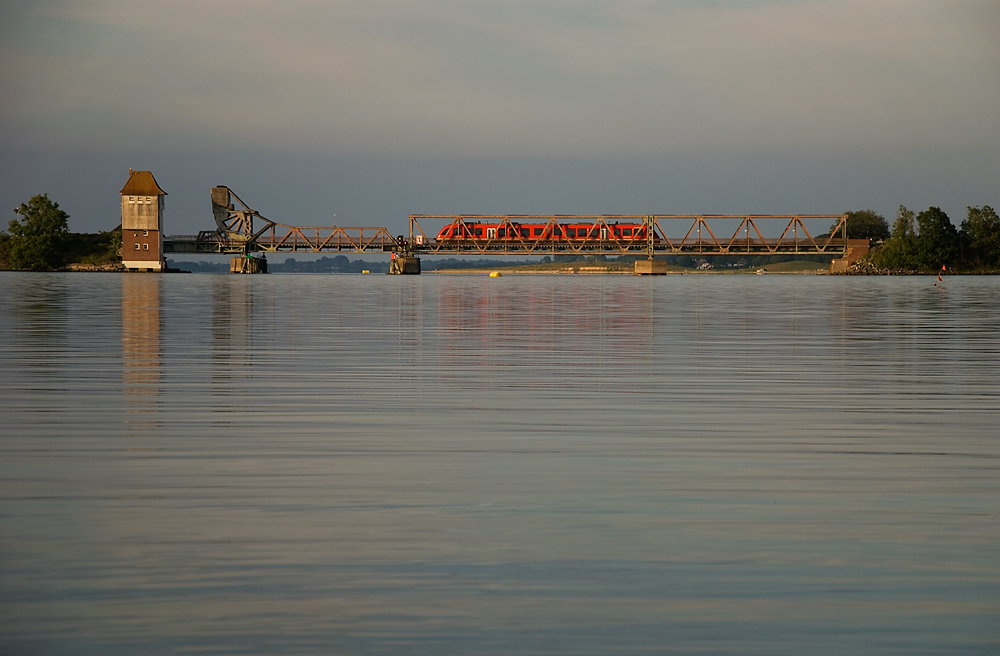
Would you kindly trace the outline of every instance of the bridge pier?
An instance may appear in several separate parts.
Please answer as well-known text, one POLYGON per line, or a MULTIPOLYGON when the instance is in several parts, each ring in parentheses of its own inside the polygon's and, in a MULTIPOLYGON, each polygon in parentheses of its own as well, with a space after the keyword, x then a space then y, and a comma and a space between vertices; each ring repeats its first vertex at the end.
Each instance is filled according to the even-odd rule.
POLYGON ((867 255, 870 249, 870 240, 866 239, 848 239, 844 257, 831 260, 830 273, 837 273, 849 271, 850 266, 867 255))
POLYGON ((389 274, 400 275, 418 275, 421 273, 420 258, 413 256, 393 253, 390 265, 389 274))
POLYGON ((230 273, 239 274, 249 274, 268 273, 266 257, 254 257, 247 255, 231 258, 230 273))
POLYGON ((636 260, 634 264, 634 275, 665 275, 668 273, 666 260, 647 259, 645 260, 636 260))

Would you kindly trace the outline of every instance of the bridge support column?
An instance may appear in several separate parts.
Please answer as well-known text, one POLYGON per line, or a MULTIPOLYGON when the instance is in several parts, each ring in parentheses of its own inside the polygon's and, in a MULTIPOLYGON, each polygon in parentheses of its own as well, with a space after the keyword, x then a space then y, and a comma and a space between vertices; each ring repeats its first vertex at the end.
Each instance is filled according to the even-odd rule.
POLYGON ((417 275, 421 274, 420 259, 414 256, 395 254, 394 252, 390 265, 389 273, 397 275, 417 275))
POLYGON ((645 260, 636 260, 634 264, 634 275, 664 275, 668 273, 666 260, 647 259, 645 260))
POLYGON ((253 257, 246 255, 231 259, 230 273, 241 274, 248 274, 267 273, 267 260, 263 257, 253 257))

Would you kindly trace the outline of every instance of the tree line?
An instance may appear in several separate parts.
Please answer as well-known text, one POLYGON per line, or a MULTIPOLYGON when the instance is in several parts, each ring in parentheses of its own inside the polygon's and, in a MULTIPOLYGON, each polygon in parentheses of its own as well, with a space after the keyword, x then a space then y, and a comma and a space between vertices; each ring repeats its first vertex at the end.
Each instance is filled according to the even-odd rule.
POLYGON ((873 247, 868 259, 875 266, 887 269, 914 271, 935 271, 944 266, 961 271, 978 272, 1000 272, 1000 218, 992 207, 985 205, 981 207, 969 207, 966 218, 957 229, 946 213, 938 207, 931 207, 917 214, 901 205, 891 228, 885 218, 872 210, 847 212, 847 238, 866 238, 872 240, 873 247))
POLYGON ((45 194, 33 196, 27 203, 21 203, 14 211, 19 217, 9 222, 7 231, 0 231, 0 269, 43 271, 58 269, 70 262, 101 264, 118 260, 121 243, 121 234, 118 230, 99 233, 70 233, 68 226, 69 215, 45 194))

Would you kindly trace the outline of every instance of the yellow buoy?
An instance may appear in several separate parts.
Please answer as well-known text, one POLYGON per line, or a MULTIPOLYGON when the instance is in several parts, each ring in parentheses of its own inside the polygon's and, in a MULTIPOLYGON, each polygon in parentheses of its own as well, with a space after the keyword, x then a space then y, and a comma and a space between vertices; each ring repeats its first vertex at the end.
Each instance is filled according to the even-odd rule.
POLYGON ((361 272, 364 274, 369 274, 370 272, 370 271, 366 269, 361 272))
POLYGON ((502 275, 500 271, 499 270, 495 270, 490 273, 490 277, 502 277, 502 275))

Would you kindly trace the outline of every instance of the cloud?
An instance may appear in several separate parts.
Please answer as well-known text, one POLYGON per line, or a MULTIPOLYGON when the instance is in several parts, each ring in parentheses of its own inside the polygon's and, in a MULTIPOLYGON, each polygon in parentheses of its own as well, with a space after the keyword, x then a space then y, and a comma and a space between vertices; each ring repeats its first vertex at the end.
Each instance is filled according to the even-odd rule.
POLYGON ((837 0, 802 2, 566 2, 447 0, 377 0, 350 2, 231 0, 134 3, 127 0, 76 0, 12 5, 0 33, 2 141, 9 146, 152 149, 259 148, 344 155, 410 157, 635 157, 806 149, 888 148, 909 145, 997 143, 995 107, 1000 103, 1000 22, 994 3, 969 0, 837 0))

